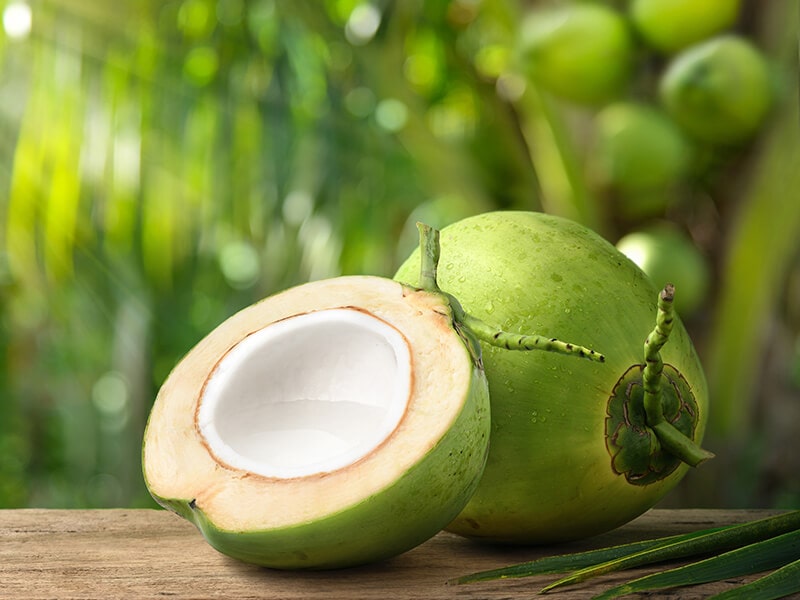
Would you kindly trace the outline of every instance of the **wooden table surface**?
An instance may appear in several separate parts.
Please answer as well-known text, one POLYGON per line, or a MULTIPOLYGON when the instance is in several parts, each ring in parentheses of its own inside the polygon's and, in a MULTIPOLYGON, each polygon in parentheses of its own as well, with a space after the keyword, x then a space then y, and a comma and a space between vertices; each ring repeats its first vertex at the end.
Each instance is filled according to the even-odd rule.
MULTIPOLYGON (((191 524, 166 511, 122 509, 94 510, 0 510, 0 599, 142 598, 252 598, 290 600, 298 599, 385 600, 465 598, 470 599, 530 599, 552 576, 490 582, 457 586, 447 584, 447 580, 456 576, 520 562, 547 555, 591 548, 739 522, 766 516, 771 511, 653 510, 618 530, 579 543, 543 548, 501 548, 484 546, 444 532, 397 558, 371 566, 328 572, 281 572, 239 563, 214 551, 191 524)), ((611 585, 648 572, 653 568, 603 576, 596 581, 545 596, 559 599, 587 598, 611 585)), ((650 598, 705 598, 752 577, 646 596, 650 598)))

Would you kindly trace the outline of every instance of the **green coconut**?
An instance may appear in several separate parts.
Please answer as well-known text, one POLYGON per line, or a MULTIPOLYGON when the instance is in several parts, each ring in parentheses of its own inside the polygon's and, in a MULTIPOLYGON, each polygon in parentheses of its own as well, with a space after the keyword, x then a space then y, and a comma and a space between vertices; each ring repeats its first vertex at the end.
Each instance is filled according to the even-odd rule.
POLYGON ((739 145, 756 135, 767 119, 774 102, 769 63, 764 53, 747 38, 732 33, 714 37, 687 48, 673 57, 661 77, 659 84, 659 96, 667 112, 690 138, 712 145, 739 145))
MULTIPOLYGON (((604 353, 605 361, 577 361, 552 353, 511 353, 481 341, 482 360, 489 383, 492 417, 489 458, 478 487, 465 509, 449 524, 448 530, 470 537, 500 542, 552 543, 585 537, 618 527, 650 508, 682 479, 690 465, 697 465, 711 455, 698 447, 705 429, 708 409, 707 386, 700 362, 682 322, 672 314, 673 293, 669 287, 660 293, 639 268, 612 245, 590 230, 566 219, 532 212, 491 212, 462 220, 442 229, 438 281, 440 288, 458 298, 465 312, 510 332, 534 331, 567 339, 604 353)), ((400 268, 394 278, 413 286, 418 285, 420 257, 417 249, 400 268)))
POLYGON ((703 41, 709 37, 733 26, 740 15, 742 0, 705 0, 701 2, 694 0, 631 0, 628 9, 632 24, 647 44, 663 53, 671 54, 689 46, 703 41))
POLYGON ((195 524, 215 549, 243 561, 280 569, 315 569, 343 567, 371 562, 399 554, 435 535, 462 510, 474 491, 486 460, 489 429, 487 383, 474 350, 454 327, 449 300, 441 294, 412 289, 391 280, 374 277, 344 277, 297 286, 242 310, 220 325, 187 354, 165 381, 152 408, 143 443, 143 470, 148 489, 158 502, 195 524))
POLYGON ((675 301, 676 310, 684 317, 689 317, 696 313, 706 301, 710 291, 711 271, 708 260, 688 235, 668 222, 659 222, 640 230, 630 232, 617 241, 616 247, 633 261, 650 277, 651 281, 671 281, 681 292, 675 301))
POLYGON ((582 105, 600 105, 620 95, 630 82, 634 64, 635 44, 631 30, 624 16, 613 8, 595 3, 566 3, 550 7, 533 9, 525 15, 519 27, 520 33, 518 45, 520 66, 532 82, 560 98, 582 105))

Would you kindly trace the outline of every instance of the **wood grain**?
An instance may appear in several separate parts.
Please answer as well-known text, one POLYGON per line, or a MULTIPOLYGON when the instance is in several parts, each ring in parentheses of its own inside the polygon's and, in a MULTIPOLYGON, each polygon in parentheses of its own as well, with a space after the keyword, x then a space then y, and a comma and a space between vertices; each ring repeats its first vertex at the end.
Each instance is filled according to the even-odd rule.
MULTIPOLYGON (((370 599, 521 599, 534 597, 539 587, 553 578, 543 577, 455 586, 446 584, 448 579, 476 571, 504 566, 546 555, 567 552, 739 522, 766 516, 770 511, 653 510, 616 531, 581 542, 546 548, 489 547, 444 532, 400 557, 372 566, 325 572, 282 572, 246 565, 223 556, 208 546, 194 527, 171 513, 155 510, 25 510, 0 510, 0 598, 19 599, 156 598, 312 599, 347 600, 370 599)), ((559 599, 587 598, 612 584, 649 572, 645 569, 605 576, 590 585, 585 584, 546 596, 559 599)), ((703 598, 738 584, 746 578, 654 595, 647 598, 703 598)))

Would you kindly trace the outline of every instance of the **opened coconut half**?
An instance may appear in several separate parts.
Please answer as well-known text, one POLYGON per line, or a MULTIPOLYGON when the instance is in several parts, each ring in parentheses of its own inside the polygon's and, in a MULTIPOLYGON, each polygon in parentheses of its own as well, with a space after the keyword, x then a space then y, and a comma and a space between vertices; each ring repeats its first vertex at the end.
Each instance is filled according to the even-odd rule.
POLYGON ((154 404, 144 438, 143 467, 147 487, 158 502, 195 524, 214 548, 237 559, 275 568, 332 568, 367 563, 402 553, 436 534, 463 509, 476 486, 487 456, 489 417, 487 384, 475 353, 454 327, 450 303, 443 295, 415 289, 378 277, 342 277, 298 286, 250 306, 221 324, 187 354, 166 380, 154 404))

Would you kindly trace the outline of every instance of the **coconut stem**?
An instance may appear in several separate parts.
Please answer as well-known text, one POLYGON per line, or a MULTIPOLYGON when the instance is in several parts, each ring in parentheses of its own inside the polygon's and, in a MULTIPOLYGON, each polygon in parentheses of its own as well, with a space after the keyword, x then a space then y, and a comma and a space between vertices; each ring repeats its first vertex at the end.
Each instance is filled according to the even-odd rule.
POLYGON ((541 350, 577 356, 599 362, 605 362, 605 356, 585 347, 535 334, 530 335, 511 333, 500 330, 469 314, 464 310, 456 298, 440 289, 437 280, 437 270, 440 254, 439 231, 428 225, 418 222, 417 225, 420 235, 421 268, 420 273, 420 287, 427 291, 441 293, 447 297, 452 308, 454 321, 471 332, 480 340, 492 346, 509 350, 541 350))
POLYGON ((417 227, 419 231, 420 241, 421 266, 419 282, 421 288, 427 291, 436 292, 441 292, 437 280, 437 272, 440 255, 439 230, 421 222, 417 222, 417 227))
POLYGON ((562 341, 556 338, 549 338, 534 334, 529 335, 512 333, 498 330, 477 318, 465 313, 463 317, 463 323, 482 341, 493 346, 510 350, 542 350, 564 354, 568 354, 600 362, 605 362, 604 355, 585 347, 562 341))
POLYGON ((663 413, 662 396, 662 376, 664 364, 659 350, 668 342, 674 320, 673 304, 674 296, 674 286, 668 283, 659 294, 657 308, 656 325, 654 329, 647 337, 644 344, 645 366, 643 371, 644 407, 648 426, 654 431, 664 449, 691 466, 697 466, 715 455, 703 449, 667 421, 663 413))

